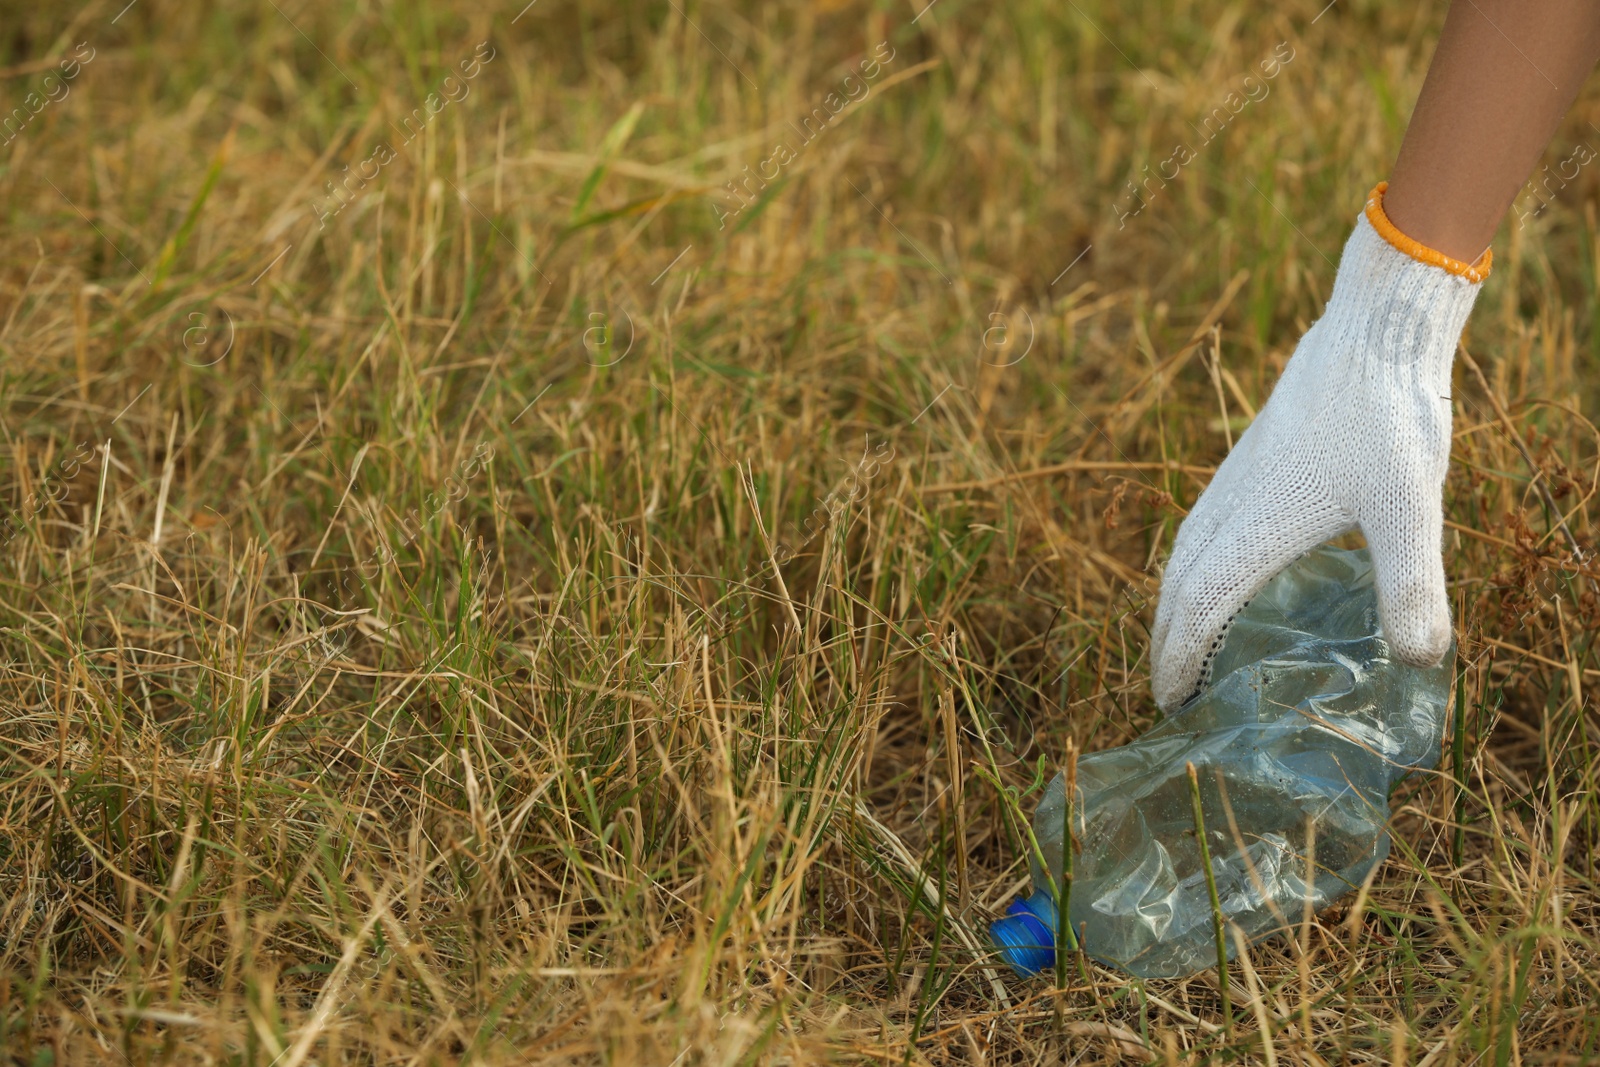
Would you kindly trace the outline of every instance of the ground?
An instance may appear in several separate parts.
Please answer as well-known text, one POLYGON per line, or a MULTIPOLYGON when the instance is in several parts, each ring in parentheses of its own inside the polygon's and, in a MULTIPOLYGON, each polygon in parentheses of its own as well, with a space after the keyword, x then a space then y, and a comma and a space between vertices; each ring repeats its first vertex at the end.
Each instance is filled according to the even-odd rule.
POLYGON ((1392 162, 1445 9, 1441 4, 814 0, 667 3, 77 0, 10 6, 0 25, 0 425, 5 439, 0 614, 0 1039, 15 1064, 975 1062, 1578 1063, 1600 1057, 1600 920, 1595 618, 1597 280, 1600 90, 1590 85, 1506 223, 1456 371, 1445 555, 1458 627, 1457 744, 1395 795, 1395 851, 1366 891, 1232 966, 1227 1018, 1215 974, 1141 984, 1096 966, 1026 982, 994 964, 984 930, 1027 878, 1021 835, 1046 777, 1075 752, 1124 743, 1153 722, 1146 627, 1175 529, 1321 309, 1362 198, 1392 162))

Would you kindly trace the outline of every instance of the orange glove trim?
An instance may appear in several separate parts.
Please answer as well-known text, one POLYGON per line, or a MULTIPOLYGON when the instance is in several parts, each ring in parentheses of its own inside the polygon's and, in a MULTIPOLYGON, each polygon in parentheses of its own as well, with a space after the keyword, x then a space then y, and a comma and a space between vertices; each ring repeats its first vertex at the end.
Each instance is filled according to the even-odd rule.
POLYGON ((1492 263, 1492 252, 1487 249, 1475 264, 1468 264, 1426 246, 1401 232, 1389 219, 1383 208, 1383 197, 1388 185, 1387 181, 1378 183, 1369 195, 1365 205, 1366 217, 1377 233, 1393 247, 1420 262, 1441 268, 1474 283, 1480 283, 1488 277, 1492 263))

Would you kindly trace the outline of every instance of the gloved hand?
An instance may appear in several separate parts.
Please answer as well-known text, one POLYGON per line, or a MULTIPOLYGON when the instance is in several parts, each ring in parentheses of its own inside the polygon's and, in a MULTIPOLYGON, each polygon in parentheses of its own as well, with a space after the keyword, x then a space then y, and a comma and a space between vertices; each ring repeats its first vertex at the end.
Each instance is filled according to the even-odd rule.
POLYGON ((1309 549, 1351 529, 1360 528, 1372 553, 1381 626, 1396 656, 1409 664, 1435 665, 1450 646, 1451 624, 1442 559, 1442 490, 1451 444, 1451 366, 1459 337, 1491 262, 1487 251, 1474 266, 1449 258, 1402 235, 1382 212, 1383 182, 1373 192, 1344 249, 1326 312, 1303 337, 1265 407, 1230 452, 1180 528, 1165 570, 1152 639, 1152 688, 1160 708, 1173 711, 1207 683, 1210 665, 1235 614, 1277 573, 1309 549))

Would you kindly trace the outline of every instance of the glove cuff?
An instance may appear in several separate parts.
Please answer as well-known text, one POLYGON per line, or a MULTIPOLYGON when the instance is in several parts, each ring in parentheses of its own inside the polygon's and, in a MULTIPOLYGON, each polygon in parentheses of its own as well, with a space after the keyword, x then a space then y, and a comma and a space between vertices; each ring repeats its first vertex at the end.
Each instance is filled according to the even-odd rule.
POLYGON ((1421 263, 1439 268, 1474 283, 1480 283, 1488 277, 1492 263, 1492 251, 1486 249, 1476 263, 1468 264, 1426 246, 1403 233, 1394 225, 1385 212, 1382 201, 1389 183, 1385 181, 1378 183, 1368 196, 1365 206, 1366 218, 1376 232, 1391 246, 1421 263))
POLYGON ((1449 371, 1460 336, 1482 285, 1476 279, 1487 265, 1487 254, 1476 267, 1467 265, 1419 245, 1395 231, 1381 210, 1381 185, 1365 213, 1359 215, 1341 256, 1332 293, 1317 331, 1341 335, 1348 343, 1334 344, 1328 351, 1356 363, 1336 373, 1335 380, 1376 367, 1422 374, 1440 396, 1448 393, 1449 371), (1444 262, 1432 262, 1395 243, 1397 238, 1444 262), (1386 237, 1378 224, 1387 227, 1393 236, 1386 237), (1451 269, 1449 263, 1473 274, 1451 269))

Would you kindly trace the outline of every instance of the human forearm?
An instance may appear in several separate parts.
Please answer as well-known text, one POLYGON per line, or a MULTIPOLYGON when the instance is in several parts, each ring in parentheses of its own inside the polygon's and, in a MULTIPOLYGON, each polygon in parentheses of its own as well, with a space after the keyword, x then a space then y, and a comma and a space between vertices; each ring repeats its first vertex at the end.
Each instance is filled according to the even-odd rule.
POLYGON ((1489 244, 1503 216, 1545 150, 1561 120, 1600 57, 1600 0, 1454 0, 1393 172, 1383 205, 1397 228, 1416 241, 1467 263, 1475 262, 1489 244))

